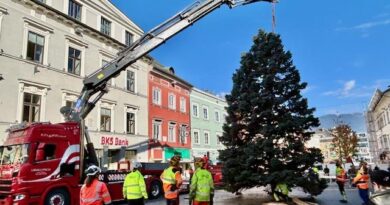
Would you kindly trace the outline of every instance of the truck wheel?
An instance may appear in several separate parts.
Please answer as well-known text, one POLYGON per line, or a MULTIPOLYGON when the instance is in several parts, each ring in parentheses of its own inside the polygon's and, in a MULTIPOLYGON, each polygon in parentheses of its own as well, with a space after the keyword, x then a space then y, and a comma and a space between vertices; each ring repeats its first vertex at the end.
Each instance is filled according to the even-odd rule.
POLYGON ((57 189, 50 191, 47 195, 45 199, 45 205, 70 205, 70 199, 69 194, 66 190, 60 189, 57 189))
POLYGON ((162 187, 160 182, 156 181, 152 182, 152 183, 150 187, 149 194, 149 198, 154 199, 158 198, 162 193, 162 187))

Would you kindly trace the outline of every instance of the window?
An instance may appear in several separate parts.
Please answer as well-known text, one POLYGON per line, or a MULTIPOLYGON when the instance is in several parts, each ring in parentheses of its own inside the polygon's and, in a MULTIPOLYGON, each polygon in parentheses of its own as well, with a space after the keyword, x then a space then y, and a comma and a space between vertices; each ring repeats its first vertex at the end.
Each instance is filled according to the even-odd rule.
POLYGON ((180 100, 180 111, 184 113, 186 112, 186 99, 183 97, 181 97, 180 100))
POLYGON ((127 79, 126 83, 127 81, 126 89, 131 92, 135 92, 135 75, 133 71, 131 71, 127 70, 127 79))
POLYGON ((111 110, 106 108, 101 108, 100 125, 100 131, 110 132, 111 130, 111 110))
POLYGON ((127 31, 126 30, 125 37, 125 44, 128 46, 130 46, 133 42, 134 35, 131 33, 127 31))
POLYGON ((40 120, 41 102, 41 96, 39 95, 32 94, 28 93, 24 93, 23 102, 23 111, 22 118, 23 122, 36 122, 40 120))
POLYGON ((80 75, 81 67, 81 51, 73 48, 71 47, 69 47, 68 56, 68 73, 71 73, 76 75, 80 75))
POLYGON ((54 144, 45 144, 43 149, 45 154, 45 158, 43 159, 47 160, 51 160, 56 158, 55 153, 56 149, 56 145, 54 144))
POLYGON ((153 123, 153 139, 156 140, 161 140, 161 127, 162 121, 160 120, 154 120, 153 123))
POLYGON ((127 112, 126 118, 127 122, 126 133, 129 134, 135 134, 135 114, 130 112, 127 112))
POLYGON ((176 96, 174 94, 170 93, 168 97, 168 107, 171 109, 175 110, 176 108, 176 96))
POLYGON ((106 19, 103 16, 101 19, 101 31, 102 33, 107 35, 110 36, 111 32, 111 22, 106 19))
POLYGON ((175 142, 176 140, 176 132, 175 130, 176 124, 171 122, 170 124, 169 122, 168 129, 168 142, 175 142))
POLYGON ((68 15, 73 18, 80 21, 81 19, 81 5, 77 3, 73 0, 69 0, 68 15))
POLYGON ((194 137, 194 144, 199 144, 199 131, 194 131, 193 135, 194 137))
POLYGON ((204 119, 208 119, 208 108, 207 107, 203 107, 203 117, 204 119))
POLYGON ((219 112, 217 111, 215 111, 215 120, 218 122, 220 122, 219 112))
POLYGON ((153 104, 160 105, 161 105, 161 90, 158 88, 153 88, 153 104))
POLYGON ((180 141, 182 144, 186 144, 187 142, 186 138, 186 134, 187 126, 185 125, 181 125, 180 128, 180 141))
POLYGON ((43 62, 44 46, 45 40, 43 36, 37 34, 30 31, 29 31, 28 35, 27 50, 27 55, 26 55, 28 60, 32 60, 41 63, 43 62))
POLYGON ((67 107, 73 108, 75 106, 75 102, 73 101, 69 101, 67 100, 65 104, 66 108, 67 107))
POLYGON ((199 116, 198 111, 198 105, 194 104, 192 106, 192 112, 194 117, 198 117, 199 116))
POLYGON ((208 132, 204 132, 204 141, 206 145, 209 145, 210 144, 209 137, 209 133, 208 132))

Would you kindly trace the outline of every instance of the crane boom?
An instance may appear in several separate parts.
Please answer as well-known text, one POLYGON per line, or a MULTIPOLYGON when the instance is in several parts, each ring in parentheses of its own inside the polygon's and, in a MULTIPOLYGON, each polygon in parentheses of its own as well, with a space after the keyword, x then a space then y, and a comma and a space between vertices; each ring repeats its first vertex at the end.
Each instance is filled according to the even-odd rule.
POLYGON ((84 86, 74 108, 70 109, 61 108, 61 112, 65 115, 68 120, 75 121, 80 121, 86 117, 100 99, 107 91, 106 87, 109 80, 118 75, 130 65, 134 63, 139 59, 147 54, 181 31, 221 6, 221 5, 226 4, 231 8, 260 1, 272 2, 275 0, 199 0, 194 3, 185 9, 164 22, 151 30, 123 51, 113 60, 84 79, 84 86), (93 100, 89 101, 91 97, 96 94, 98 95, 93 100))

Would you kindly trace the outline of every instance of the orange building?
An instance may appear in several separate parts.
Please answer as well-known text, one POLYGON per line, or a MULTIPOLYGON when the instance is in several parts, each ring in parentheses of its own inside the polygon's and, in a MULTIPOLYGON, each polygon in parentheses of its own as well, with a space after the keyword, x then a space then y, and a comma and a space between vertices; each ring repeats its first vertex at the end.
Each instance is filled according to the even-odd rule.
POLYGON ((191 158, 190 116, 190 92, 192 88, 192 85, 175 75, 174 68, 166 68, 154 62, 153 69, 149 72, 148 83, 149 91, 148 95, 149 117, 149 147, 148 151, 149 161, 162 162, 166 162, 174 155, 178 154, 182 156, 182 162, 190 162, 191 158))

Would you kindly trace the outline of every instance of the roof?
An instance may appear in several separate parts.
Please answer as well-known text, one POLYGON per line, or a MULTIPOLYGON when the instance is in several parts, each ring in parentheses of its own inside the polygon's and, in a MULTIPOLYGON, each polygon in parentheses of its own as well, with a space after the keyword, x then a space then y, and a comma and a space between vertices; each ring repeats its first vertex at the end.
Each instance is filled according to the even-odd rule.
POLYGON ((175 74, 169 71, 174 68, 170 67, 165 67, 156 61, 153 61, 153 68, 152 72, 154 72, 168 78, 172 78, 172 80, 177 81, 183 84, 183 85, 188 87, 191 88, 193 87, 193 85, 181 78, 175 74))
POLYGON ((385 95, 386 93, 390 93, 390 88, 389 88, 384 91, 383 92, 378 89, 376 89, 372 97, 371 98, 370 102, 368 106, 368 111, 372 111, 371 112, 375 110, 377 106, 381 101, 385 95))
MULTIPOLYGON (((75 19, 60 11, 48 5, 37 0, 31 0, 31 2, 33 2, 38 5, 43 7, 59 15, 67 20, 72 22, 82 27, 86 28, 91 31, 97 33, 102 36, 103 36, 108 39, 119 45, 123 47, 127 47, 127 45, 108 35, 102 33, 96 29, 75 19)), ((138 26, 133 23, 130 24, 137 27, 136 28, 141 30, 138 26)), ((124 16, 125 16, 124 14, 117 9, 115 9, 119 12, 124 16)), ((127 19, 127 23, 132 21, 130 21, 126 16, 127 19)), ((111 4, 111 1, 110 4, 114 7, 116 7, 111 4)))

